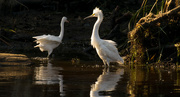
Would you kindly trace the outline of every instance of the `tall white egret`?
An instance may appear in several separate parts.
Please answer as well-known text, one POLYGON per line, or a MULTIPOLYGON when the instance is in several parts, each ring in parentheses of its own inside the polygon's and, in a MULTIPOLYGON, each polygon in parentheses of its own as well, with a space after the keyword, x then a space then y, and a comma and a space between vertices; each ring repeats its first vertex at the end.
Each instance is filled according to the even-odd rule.
POLYGON ((48 56, 46 57, 50 57, 49 56, 52 52, 54 48, 58 47, 59 45, 62 41, 64 33, 64 23, 67 22, 68 22, 66 17, 63 17, 60 24, 61 29, 60 34, 59 36, 49 35, 44 35, 32 37, 36 39, 35 41, 37 44, 37 45, 33 47, 39 47, 39 49, 43 52, 44 51, 48 51, 48 56))
POLYGON ((109 67, 110 62, 118 62, 119 64, 123 64, 124 62, 124 61, 120 56, 116 47, 116 43, 114 41, 110 40, 104 40, 99 37, 99 29, 100 25, 103 20, 103 15, 102 11, 98 8, 97 7, 93 10, 93 14, 83 19, 86 19, 92 17, 97 17, 97 20, 94 25, 91 37, 91 44, 93 47, 94 48, 95 48, 97 53, 102 60, 105 66, 108 65, 109 67))

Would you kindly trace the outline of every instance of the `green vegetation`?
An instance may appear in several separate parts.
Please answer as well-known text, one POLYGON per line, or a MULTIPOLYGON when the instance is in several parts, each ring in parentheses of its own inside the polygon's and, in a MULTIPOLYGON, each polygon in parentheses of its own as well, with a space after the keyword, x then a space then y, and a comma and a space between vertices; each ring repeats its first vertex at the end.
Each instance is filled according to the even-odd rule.
POLYGON ((180 9, 180 7, 178 6, 171 10, 168 10, 171 3, 163 0, 161 2, 159 6, 158 0, 156 0, 156 1, 150 10, 146 10, 150 7, 146 4, 147 0, 144 0, 141 6, 141 7, 135 14, 131 20, 129 25, 134 24, 134 29, 129 33, 129 37, 131 44, 130 53, 133 59, 131 59, 131 63, 146 63, 157 62, 161 62, 162 60, 167 62, 172 61, 170 62, 177 61, 174 55, 174 54, 178 52, 175 47, 174 44, 175 44, 180 41, 179 35, 180 27, 179 23, 180 24, 179 20, 180 14, 178 13, 180 9), (141 17, 137 23, 137 19, 140 15, 141 13, 142 19, 141 17), (156 7, 156 10, 152 10, 156 7), (157 7, 160 6, 159 8, 157 7))

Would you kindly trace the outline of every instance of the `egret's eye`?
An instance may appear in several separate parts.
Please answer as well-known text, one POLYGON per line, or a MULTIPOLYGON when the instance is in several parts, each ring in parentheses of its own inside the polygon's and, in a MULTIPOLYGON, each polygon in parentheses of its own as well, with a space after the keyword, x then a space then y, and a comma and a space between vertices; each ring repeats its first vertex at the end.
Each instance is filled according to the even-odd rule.
POLYGON ((92 14, 92 16, 95 16, 95 14, 92 14))

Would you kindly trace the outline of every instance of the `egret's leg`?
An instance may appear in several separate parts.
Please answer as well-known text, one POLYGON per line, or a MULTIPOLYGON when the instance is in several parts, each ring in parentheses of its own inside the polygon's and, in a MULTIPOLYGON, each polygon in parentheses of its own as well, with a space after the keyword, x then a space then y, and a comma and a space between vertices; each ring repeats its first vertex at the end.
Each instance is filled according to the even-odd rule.
POLYGON ((109 64, 111 63, 107 62, 108 68, 110 65, 109 64))
POLYGON ((47 58, 49 58, 49 57, 52 52, 52 50, 51 50, 47 52, 49 53, 48 54, 47 58))
POLYGON ((109 66, 106 70, 107 73, 109 73, 109 66))
POLYGON ((106 73, 106 69, 108 68, 104 67, 102 74, 104 75, 106 73))
POLYGON ((104 61, 105 68, 108 67, 108 62, 106 61, 104 61))
POLYGON ((49 54, 48 53, 47 58, 49 58, 49 54))
POLYGON ((107 65, 103 71, 104 73, 102 74, 109 73, 109 67, 107 65))
POLYGON ((106 67, 106 63, 103 59, 103 63, 106 67))

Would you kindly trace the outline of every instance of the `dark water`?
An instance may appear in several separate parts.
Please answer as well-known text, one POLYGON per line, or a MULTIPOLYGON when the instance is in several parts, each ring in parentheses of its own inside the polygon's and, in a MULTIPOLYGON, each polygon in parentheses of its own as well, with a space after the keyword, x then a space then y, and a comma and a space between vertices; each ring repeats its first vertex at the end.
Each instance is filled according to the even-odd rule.
POLYGON ((20 66, 0 67, 0 97, 135 97, 133 96, 140 97, 180 97, 180 77, 179 73, 180 73, 178 69, 162 69, 150 67, 138 67, 135 69, 123 68, 119 68, 115 67, 105 68, 102 66, 102 62, 86 61, 70 62, 72 61, 59 61, 58 58, 50 61, 44 60, 38 61, 32 66, 20 66))

